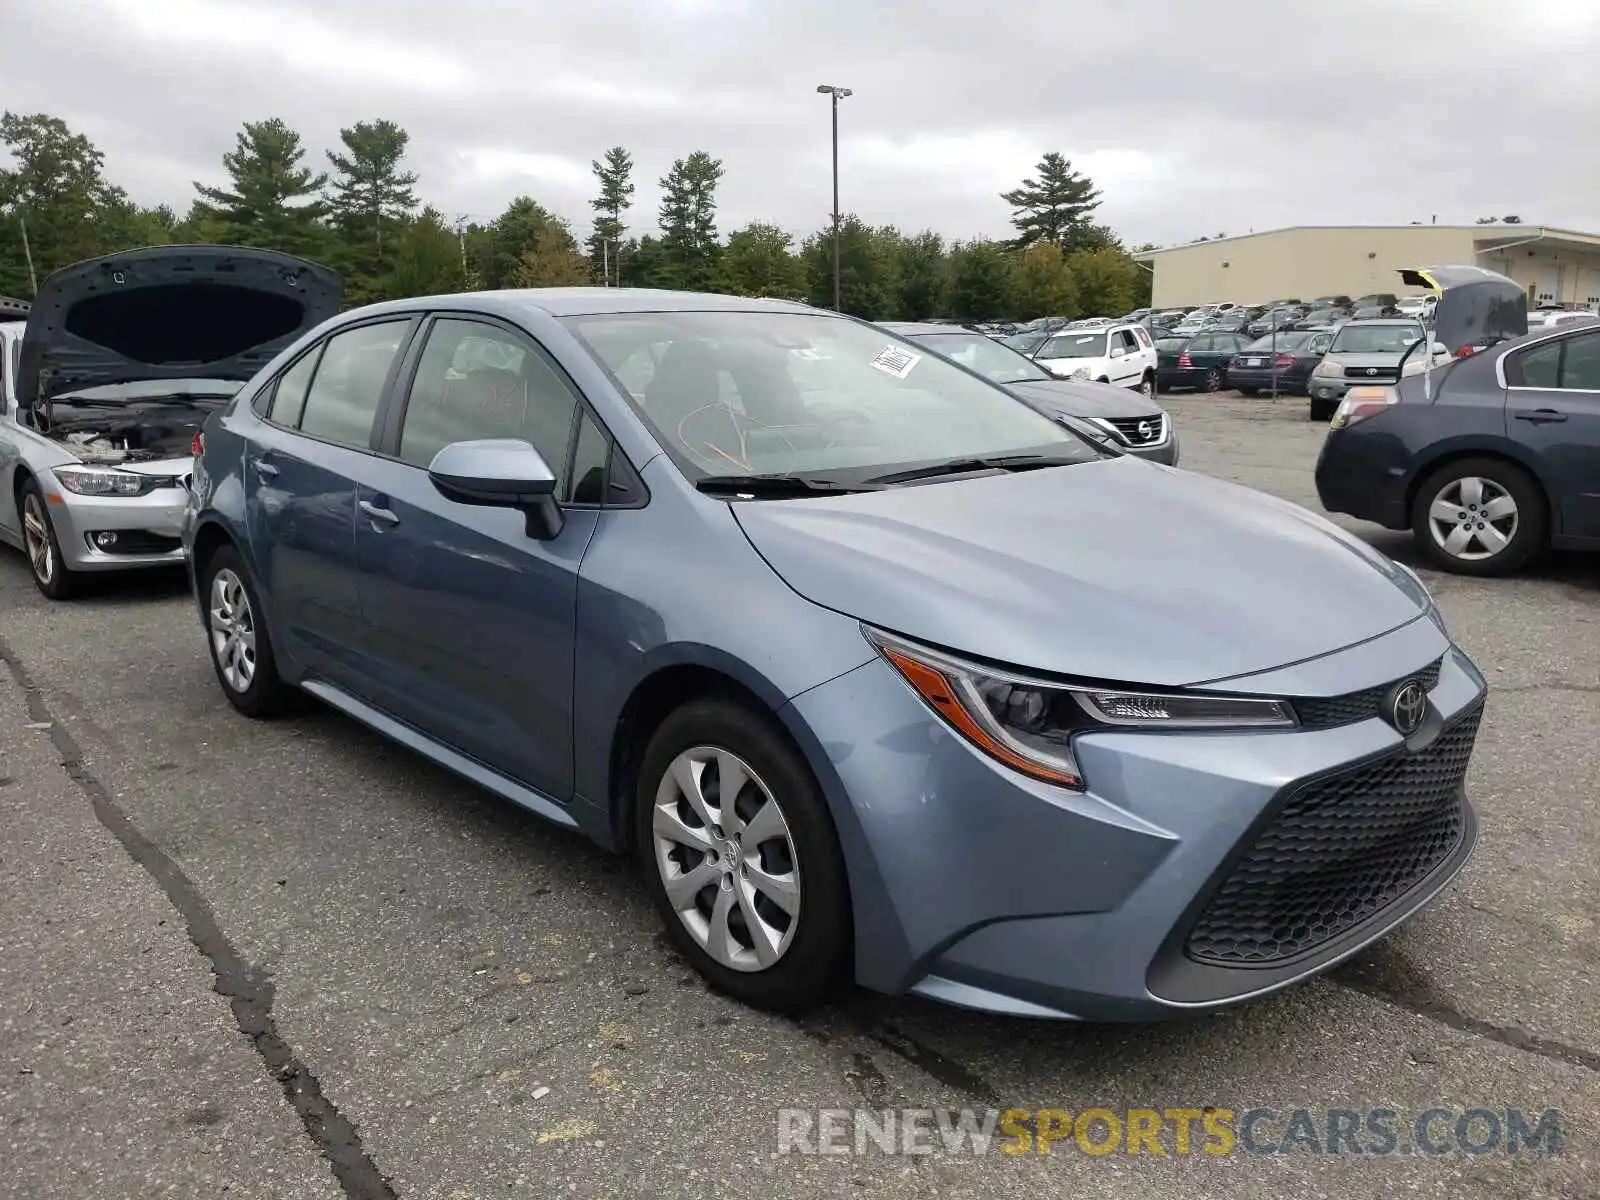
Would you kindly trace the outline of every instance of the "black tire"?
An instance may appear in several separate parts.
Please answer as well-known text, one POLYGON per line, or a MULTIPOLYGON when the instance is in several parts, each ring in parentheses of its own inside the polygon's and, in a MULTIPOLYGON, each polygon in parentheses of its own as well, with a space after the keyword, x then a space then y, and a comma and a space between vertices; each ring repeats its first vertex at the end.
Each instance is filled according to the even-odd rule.
POLYGON ((227 699, 241 713, 255 719, 271 719, 288 710, 296 696, 295 690, 283 682, 278 672, 262 605, 254 581, 237 550, 230 544, 215 549, 202 565, 199 582, 199 596, 204 607, 207 650, 220 686, 227 699), (246 686, 240 687, 230 679, 218 643, 214 622, 216 580, 227 571, 242 590, 247 606, 245 613, 253 635, 253 666, 246 686))
POLYGON ((1222 371, 1217 368, 1212 368, 1207 371, 1203 381, 1203 389, 1209 393, 1215 393, 1223 390, 1224 378, 1222 371))
POLYGON ((1308 420, 1315 422, 1327 422, 1331 420, 1337 408, 1337 404, 1329 400, 1312 397, 1309 401, 1308 420))
POLYGON ((1255 387, 1244 387, 1242 386, 1237 389, 1241 395, 1252 398, 1256 396, 1260 393, 1260 389, 1255 387))
POLYGON ((83 593, 85 580, 82 573, 72 571, 66 567, 57 533, 43 492, 35 479, 29 477, 22 482, 17 494, 19 521, 24 540, 24 552, 28 559, 31 577, 42 594, 53 600, 68 600, 83 593), (34 519, 43 525, 43 534, 44 567, 36 557, 30 528, 34 519))
MULTIPOLYGON (((647 887, 669 935, 681 953, 716 989, 753 1006, 794 1016, 827 1000, 846 979, 852 951, 852 914, 842 854, 826 801, 807 764, 776 722, 731 699, 707 698, 690 702, 667 717, 649 741, 640 766, 635 805, 635 846, 647 887), (692 935, 670 901, 658 862, 653 828, 658 790, 678 755, 699 747, 713 747, 736 754, 766 785, 788 825, 800 887, 800 908, 792 919, 799 923, 777 961, 763 969, 743 971, 719 962, 692 935)), ((714 897, 718 885, 708 884, 714 897)))
POLYGON ((1467 458, 1448 463, 1425 478, 1416 491, 1411 514, 1412 531, 1420 554, 1433 566, 1453 573, 1481 577, 1505 576, 1516 572, 1546 549, 1548 542, 1548 516, 1546 496, 1537 481, 1515 464, 1496 458, 1467 458), (1489 481, 1511 497, 1516 506, 1516 518, 1505 546, 1488 557, 1464 559, 1449 553, 1435 537, 1429 513, 1435 499, 1462 479, 1475 478, 1489 481))
POLYGON ((1154 372, 1146 371, 1141 380, 1140 392, 1149 400, 1155 401, 1158 395, 1158 390, 1157 378, 1154 372))

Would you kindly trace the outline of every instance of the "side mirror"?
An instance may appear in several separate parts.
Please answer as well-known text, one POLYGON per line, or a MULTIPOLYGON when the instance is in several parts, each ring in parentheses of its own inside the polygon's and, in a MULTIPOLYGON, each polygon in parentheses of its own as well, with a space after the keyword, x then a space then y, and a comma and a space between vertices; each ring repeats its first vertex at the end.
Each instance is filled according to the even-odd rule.
POLYGON ((430 481, 443 496, 460 504, 513 508, 525 512, 528 537, 547 541, 559 534, 565 521, 555 498, 556 477, 537 450, 529 442, 513 439, 489 439, 456 442, 446 445, 433 457, 428 470, 430 481))

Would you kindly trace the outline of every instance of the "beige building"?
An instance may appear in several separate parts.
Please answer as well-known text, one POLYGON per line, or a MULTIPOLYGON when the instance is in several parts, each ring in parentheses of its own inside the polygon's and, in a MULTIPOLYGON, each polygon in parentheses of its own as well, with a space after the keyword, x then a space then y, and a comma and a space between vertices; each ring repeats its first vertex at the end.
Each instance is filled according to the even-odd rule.
POLYGON ((1531 306, 1543 303, 1575 304, 1600 312, 1600 235, 1529 225, 1300 226, 1149 251, 1134 256, 1153 271, 1153 303, 1158 309, 1225 301, 1254 305, 1278 299, 1391 292, 1401 296, 1410 290, 1398 280, 1398 269, 1439 265, 1475 265, 1505 274, 1527 288, 1531 306))

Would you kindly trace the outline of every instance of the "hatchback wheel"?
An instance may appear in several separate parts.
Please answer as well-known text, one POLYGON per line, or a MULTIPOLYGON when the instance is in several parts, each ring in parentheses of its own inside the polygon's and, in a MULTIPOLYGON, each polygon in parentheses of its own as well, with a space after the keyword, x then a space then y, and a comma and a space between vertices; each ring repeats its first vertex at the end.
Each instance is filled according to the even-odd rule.
POLYGON ((1208 370, 1204 378, 1204 390, 1213 393, 1222 390, 1224 380, 1222 372, 1215 368, 1208 370))
POLYGON ((1518 570, 1545 547, 1547 523, 1544 498, 1538 484, 1520 468, 1497 459, 1469 459, 1449 464, 1428 478, 1418 490, 1412 513, 1413 530, 1420 552, 1437 565, 1454 573, 1485 576, 1505 575, 1518 570))
POLYGON ((1151 373, 1146 373, 1141 382, 1140 389, 1141 393, 1147 400, 1155 401, 1157 394, 1157 388, 1155 376, 1151 373))
POLYGON ((231 546, 217 549, 204 565, 201 585, 206 601, 206 627, 213 666, 226 697, 238 711, 259 719, 273 716, 283 709, 291 693, 278 674, 259 599, 240 556, 231 546))
POLYGON ((636 807, 636 844, 655 903, 676 946, 711 984, 746 1003, 783 1012, 801 1012, 826 998, 842 977, 851 944, 848 887, 832 821, 818 787, 803 759, 779 730, 741 705, 722 700, 695 701, 669 716, 652 737, 641 764, 636 807))
POLYGON ((81 592, 82 575, 69 570, 64 563, 59 542, 42 491, 36 481, 30 478, 24 481, 19 491, 21 518, 24 546, 34 581, 41 592, 49 598, 57 600, 67 599, 81 592))

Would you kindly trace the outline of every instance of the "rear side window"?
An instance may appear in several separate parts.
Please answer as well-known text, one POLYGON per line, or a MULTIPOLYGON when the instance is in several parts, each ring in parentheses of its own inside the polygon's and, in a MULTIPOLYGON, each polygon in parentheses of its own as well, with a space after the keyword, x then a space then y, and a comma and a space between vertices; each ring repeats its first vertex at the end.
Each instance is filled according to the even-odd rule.
POLYGON ((1518 355, 1513 363, 1519 375, 1519 386, 1554 389, 1560 387, 1560 370, 1563 345, 1558 341, 1536 346, 1518 355))
POLYGON ((273 388, 267 390, 265 397, 267 408, 264 414, 275 423, 292 428, 299 426, 311 380, 318 357, 317 351, 312 351, 299 359, 281 375, 273 388))
MULTIPOLYGON (((363 449, 369 447, 374 421, 387 379, 408 325, 407 319, 362 326, 333 335, 326 344, 305 397, 299 427, 304 433, 343 445, 363 449)), ((278 420, 278 400, 274 401, 273 417, 278 420)))
POLYGON ((1600 332, 1587 332, 1582 334, 1536 345, 1513 356, 1507 363, 1507 379, 1511 385, 1532 388, 1592 391, 1600 391, 1600 332))
POLYGON ((1214 349, 1216 340, 1212 335, 1193 338, 1187 345, 1187 349, 1192 352, 1206 352, 1214 349))

